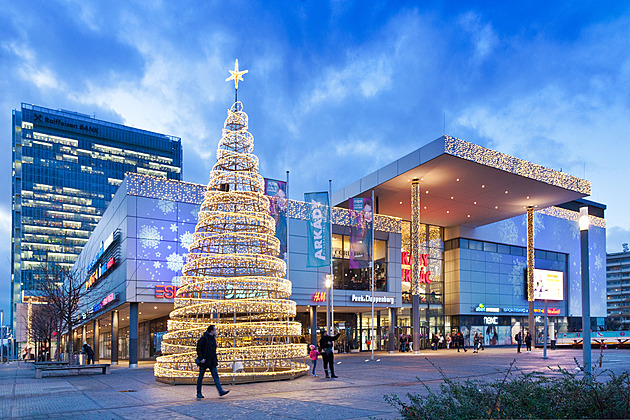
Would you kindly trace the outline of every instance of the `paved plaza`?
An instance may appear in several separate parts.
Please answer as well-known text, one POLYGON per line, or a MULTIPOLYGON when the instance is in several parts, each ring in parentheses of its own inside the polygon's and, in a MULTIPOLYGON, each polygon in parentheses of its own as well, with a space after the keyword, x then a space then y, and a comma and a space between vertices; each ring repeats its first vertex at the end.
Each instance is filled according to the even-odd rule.
MULTIPOLYGON (((546 366, 559 366, 575 371, 574 357, 582 361, 582 350, 562 349, 548 352, 549 358, 544 360, 540 348, 531 353, 516 354, 515 348, 491 348, 474 355, 470 348, 467 353, 452 350, 422 351, 420 355, 376 353, 375 361, 371 361, 369 353, 336 355, 338 379, 324 379, 320 360, 318 366, 320 377, 305 376, 295 380, 225 386, 232 392, 221 399, 213 386, 204 385, 205 400, 196 400, 194 384, 173 386, 154 381, 152 364, 144 364, 135 369, 120 365, 112 367, 110 375, 81 373, 77 376, 48 376, 36 380, 33 368, 23 362, 0 366, 0 411, 3 418, 88 418, 97 416, 101 419, 167 419, 236 418, 259 419, 267 418, 308 419, 322 418, 337 419, 397 418, 397 411, 385 402, 384 396, 393 393, 403 396, 409 393, 427 393, 417 377, 434 389, 442 381, 438 366, 448 378, 490 380, 503 377, 512 361, 516 358, 515 372, 543 371, 553 374, 546 366)), ((619 373, 630 367, 630 350, 604 350, 603 367, 619 373)), ((598 363, 600 351, 593 349, 593 364, 598 363)))

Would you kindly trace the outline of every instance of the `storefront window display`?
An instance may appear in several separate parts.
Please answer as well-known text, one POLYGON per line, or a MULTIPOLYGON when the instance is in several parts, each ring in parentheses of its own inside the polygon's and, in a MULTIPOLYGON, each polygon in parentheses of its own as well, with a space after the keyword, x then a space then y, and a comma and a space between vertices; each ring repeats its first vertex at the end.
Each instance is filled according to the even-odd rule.
MULTIPOLYGON (((350 236, 339 234, 333 234, 333 263, 334 289, 353 290, 371 290, 371 269, 368 261, 355 262, 360 267, 356 268, 350 268, 350 236)), ((374 260, 375 282, 374 289, 377 291, 387 291, 387 241, 376 239, 375 244, 374 260)))

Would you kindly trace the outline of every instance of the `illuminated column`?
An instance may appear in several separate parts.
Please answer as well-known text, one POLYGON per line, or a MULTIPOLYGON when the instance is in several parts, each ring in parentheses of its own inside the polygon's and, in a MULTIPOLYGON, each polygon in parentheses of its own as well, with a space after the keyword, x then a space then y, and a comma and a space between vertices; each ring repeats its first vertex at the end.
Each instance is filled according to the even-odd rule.
POLYGON ((419 179, 414 178, 412 182, 411 203, 412 220, 411 221, 411 235, 412 271, 411 275, 412 311, 413 343, 413 350, 415 354, 419 353, 420 343, 419 318, 419 274, 420 276, 419 249, 420 208, 419 197, 419 179))
POLYGON ((528 205, 527 212, 527 290, 527 294, 529 306, 528 313, 529 331, 534 341, 536 336, 535 332, 534 309, 534 244, 533 207, 528 205))
POLYGON ((318 345, 317 340, 317 307, 316 305, 312 305, 308 308, 310 308, 310 312, 311 332, 311 344, 312 344, 316 346, 318 345))
POLYGON ((589 255, 588 244, 589 222, 588 207, 580 207, 580 213, 579 223, 580 231, 581 257, 581 272, 582 276, 581 280, 582 296, 582 320, 583 342, 583 353, 584 371, 586 376, 590 377, 591 373, 591 345, 590 322, 590 289, 589 266, 589 255))
POLYGON ((95 362, 97 362, 99 358, 100 353, 99 344, 100 331, 99 330, 99 322, 96 318, 93 322, 93 342, 94 358, 95 362))
POLYGON ((130 323, 129 328, 129 368, 136 368, 138 365, 138 302, 130 302, 130 314, 129 319, 130 323))
POLYGON ((113 310, 111 316, 111 365, 118 365, 118 331, 119 315, 117 310, 113 310))
POLYGON ((395 351, 395 345, 397 338, 395 332, 396 318, 396 314, 397 308, 389 308, 389 341, 388 349, 390 354, 393 354, 395 351))

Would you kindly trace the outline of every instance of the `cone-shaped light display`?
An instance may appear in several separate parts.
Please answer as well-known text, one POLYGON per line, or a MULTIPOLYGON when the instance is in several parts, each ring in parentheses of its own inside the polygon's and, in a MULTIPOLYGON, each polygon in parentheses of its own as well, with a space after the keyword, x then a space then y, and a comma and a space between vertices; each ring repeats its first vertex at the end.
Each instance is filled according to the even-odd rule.
POLYGON ((258 172, 258 159, 253 153, 253 137, 248 131, 248 118, 240 102, 236 102, 228 112, 217 153, 217 162, 213 168, 183 273, 182 280, 162 343, 163 356, 158 357, 154 369, 157 380, 179 383, 191 382, 197 378, 198 369, 194 362, 196 355, 196 343, 210 323, 216 325, 217 339, 218 369, 222 382, 248 382, 291 378, 305 374, 309 368, 305 365, 306 345, 297 343, 301 333, 301 324, 292 320, 296 313, 296 303, 290 300, 291 282, 285 278, 286 263, 278 258, 280 242, 274 236, 275 224, 269 210, 269 202, 264 193, 263 179, 258 172))

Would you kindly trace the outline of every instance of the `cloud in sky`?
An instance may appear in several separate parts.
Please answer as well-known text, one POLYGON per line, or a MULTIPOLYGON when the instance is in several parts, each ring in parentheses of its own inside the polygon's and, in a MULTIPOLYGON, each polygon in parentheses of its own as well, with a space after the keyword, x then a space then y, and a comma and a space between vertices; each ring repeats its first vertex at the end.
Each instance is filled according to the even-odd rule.
MULTIPOLYGON (((630 77, 630 6, 621 4, 495 3, 483 7, 464 2, 427 2, 369 3, 353 1, 298 2, 289 7, 269 6, 268 2, 129 2, 39 1, 9 2, 0 9, 0 108, 5 111, 0 123, 7 151, 10 147, 10 110, 19 108, 21 102, 82 112, 107 120, 181 137, 184 149, 184 179, 206 184, 227 111, 233 100, 233 84, 223 82, 236 57, 248 73, 239 88, 239 99, 244 102, 263 176, 282 179, 291 172, 291 198, 300 199, 305 191, 327 190, 329 178, 336 190, 444 134, 448 134, 593 181, 593 199, 608 204, 608 248, 618 250, 630 230, 630 220, 624 212, 630 205, 623 173, 629 153, 630 77)), ((0 216, 10 214, 11 194, 9 182, 1 184, 0 216)), ((12 163, 7 152, 0 165, 7 177, 12 163)), ((0 296, 8 296, 5 282, 0 284, 0 296)), ((0 261, 5 261, 10 244, 4 247, 0 261)))

